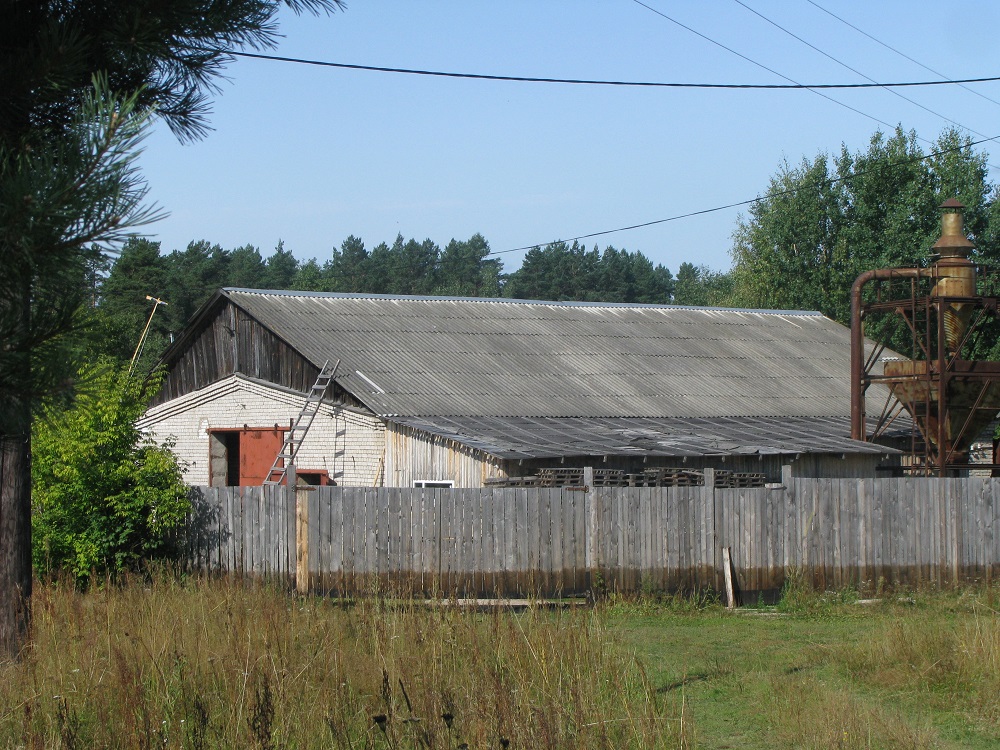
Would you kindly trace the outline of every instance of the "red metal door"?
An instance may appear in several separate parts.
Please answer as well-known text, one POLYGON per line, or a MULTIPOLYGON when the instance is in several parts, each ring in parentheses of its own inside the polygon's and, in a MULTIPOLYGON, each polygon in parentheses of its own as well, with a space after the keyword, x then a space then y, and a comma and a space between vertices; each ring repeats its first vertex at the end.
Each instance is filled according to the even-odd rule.
POLYGON ((280 429, 248 428, 240 432, 240 486, 259 486, 264 482, 276 456, 282 448, 285 431, 280 429))

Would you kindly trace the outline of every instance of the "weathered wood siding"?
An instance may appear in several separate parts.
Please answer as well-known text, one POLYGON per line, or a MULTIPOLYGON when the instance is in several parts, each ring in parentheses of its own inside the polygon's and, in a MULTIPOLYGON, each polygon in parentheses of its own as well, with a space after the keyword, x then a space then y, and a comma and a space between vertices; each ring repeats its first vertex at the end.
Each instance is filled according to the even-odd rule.
MULTIPOLYGON (((723 588, 722 549, 730 547, 738 585, 747 596, 778 590, 792 574, 818 587, 905 585, 991 579, 1000 569, 1000 479, 787 479, 784 487, 769 489, 659 488, 599 488, 588 492, 563 489, 481 489, 319 488, 299 494, 310 586, 326 592, 347 593, 365 590, 376 580, 408 587, 415 592, 500 596, 578 594, 600 587, 624 591, 723 588)), ((289 551, 295 504, 293 492, 200 488, 190 536, 189 561, 195 568, 249 574, 295 574, 295 550, 289 551)))
POLYGON ((386 422, 385 469, 385 485, 391 487, 412 487, 415 480, 452 481, 455 487, 479 488, 483 486, 486 478, 507 476, 502 467, 507 462, 452 440, 390 422, 386 422))
POLYGON ((203 388, 238 372, 248 376, 304 392, 310 389, 318 374, 318 367, 307 360, 280 338, 232 303, 222 299, 213 314, 197 328, 185 334, 191 339, 178 358, 168 363, 168 370, 162 387, 154 401, 154 406, 203 388))

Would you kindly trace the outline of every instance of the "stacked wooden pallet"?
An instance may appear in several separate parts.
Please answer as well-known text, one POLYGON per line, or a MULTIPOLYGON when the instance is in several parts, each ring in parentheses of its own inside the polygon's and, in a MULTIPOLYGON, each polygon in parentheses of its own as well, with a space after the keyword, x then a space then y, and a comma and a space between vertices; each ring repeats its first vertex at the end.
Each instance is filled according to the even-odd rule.
POLYGON ((644 473, 650 480, 649 484, 638 486, 669 487, 692 486, 704 486, 704 475, 700 472, 688 469, 678 468, 657 467, 652 469, 647 469, 644 473))
POLYGON ((541 482, 541 486, 548 487, 583 486, 584 469, 580 468, 570 468, 560 467, 558 468, 543 468, 538 470, 538 476, 541 482))
MULTIPOLYGON (((683 487, 704 486, 705 478, 702 472, 683 468, 657 467, 638 473, 630 473, 616 469, 595 469, 593 473, 593 486, 598 487, 683 487)), ((530 476, 487 479, 485 485, 495 487, 545 487, 549 488, 580 487, 584 486, 584 469, 578 468, 555 467, 538 469, 537 474, 530 476)), ((718 488, 742 488, 763 487, 767 480, 765 474, 735 472, 716 469, 714 486, 718 488)))
POLYGON ((484 481, 484 485, 490 487, 509 487, 513 488, 528 487, 542 487, 540 478, 536 476, 526 476, 524 477, 502 477, 488 478, 484 481))
POLYGON ((715 475, 715 488, 755 488, 764 487, 767 481, 766 475, 761 473, 733 472, 722 470, 716 470, 715 475))

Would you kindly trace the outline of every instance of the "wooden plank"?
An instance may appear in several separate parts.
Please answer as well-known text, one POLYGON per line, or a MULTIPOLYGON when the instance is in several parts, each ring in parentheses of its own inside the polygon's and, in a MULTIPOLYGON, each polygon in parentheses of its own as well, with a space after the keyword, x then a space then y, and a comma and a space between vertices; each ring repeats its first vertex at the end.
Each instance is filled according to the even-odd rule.
POLYGON ((437 531, 437 567, 440 592, 445 596, 452 596, 452 582, 451 578, 452 566, 452 553, 455 542, 455 531, 453 527, 453 506, 439 489, 431 489, 430 493, 434 499, 435 514, 437 531))
POLYGON ((727 546, 722 548, 722 553, 724 573, 725 589, 728 609, 734 609, 736 605, 735 590, 733 583, 732 570, 732 564, 730 551, 730 547, 727 546))
MULTIPOLYGON (((204 493, 206 510, 205 515, 206 524, 202 533, 202 540, 201 544, 203 564, 208 571, 224 571, 227 560, 227 547, 235 548, 234 540, 230 540, 226 545, 225 534, 226 512, 231 517, 232 511, 227 509, 226 502, 228 498, 227 488, 210 488, 204 493)), ((229 524, 231 529, 232 523, 230 519, 229 524)))
POLYGON ((562 520, 562 505, 569 491, 562 489, 554 489, 549 491, 549 500, 547 504, 548 526, 547 564, 548 590, 552 595, 561 596, 563 587, 562 572, 563 537, 562 520))
POLYGON ((504 548, 505 532, 504 506, 499 492, 492 487, 485 490, 484 499, 492 517, 491 542, 490 546, 492 563, 490 576, 487 582, 488 592, 491 596, 498 597, 503 596, 502 592, 504 585, 503 575, 505 562, 505 552, 504 548))
POLYGON ((655 584, 652 578, 652 540, 651 505, 649 501, 648 490, 641 488, 633 488, 628 491, 636 496, 636 502, 638 510, 638 539, 641 547, 639 557, 639 583, 642 591, 655 591, 655 584))
POLYGON ((381 504, 382 498, 379 488, 367 488, 365 494, 365 523, 366 527, 365 542, 365 561, 366 585, 371 586, 371 578, 378 574, 379 528, 379 508, 381 504))
POLYGON ((362 487, 356 487, 350 489, 350 500, 351 504, 350 525, 346 530, 350 535, 349 582, 349 590, 356 592, 364 589, 363 577, 365 572, 366 526, 365 508, 366 500, 366 489, 362 487))
POLYGON ((402 544, 402 532, 401 527, 402 505, 401 497, 404 490, 400 488, 383 488, 382 492, 385 497, 386 529, 385 554, 385 569, 383 574, 392 591, 398 592, 402 584, 403 575, 402 544))
POLYGON ((994 565, 1000 558, 997 554, 996 545, 996 531, 997 482, 993 478, 984 481, 983 503, 982 552, 983 577, 985 581, 992 583, 994 576, 994 565))
POLYGON ((516 565, 515 570, 517 577, 516 589, 518 594, 522 596, 530 592, 527 582, 531 567, 530 544, 529 536, 531 531, 528 526, 528 507, 527 490, 523 489, 513 489, 516 519, 515 534, 516 565))
POLYGON ((238 559, 238 569, 241 575, 252 575, 252 554, 247 545, 247 540, 253 517, 252 504, 252 492, 243 492, 242 488, 235 488, 235 493, 233 497, 234 503, 238 503, 238 511, 234 513, 234 517, 238 517, 238 533, 234 533, 234 542, 238 559))
POLYGON ((499 498, 504 520, 503 545, 503 586, 504 596, 513 596, 516 592, 517 551, 516 549, 518 541, 517 532, 516 491, 509 489, 494 490, 494 498, 499 498))
POLYGON ((246 519, 244 541, 245 549, 244 553, 249 574, 253 576, 259 576, 261 572, 261 564, 258 546, 260 534, 261 488, 249 487, 244 490, 244 509, 246 513, 246 519))
POLYGON ((504 561, 503 544, 504 533, 503 512, 502 506, 492 488, 484 488, 480 491, 483 499, 483 504, 486 514, 485 521, 489 567, 484 582, 484 592, 487 596, 494 597, 503 596, 500 593, 502 585, 502 574, 504 561))
POLYGON ((780 588, 783 576, 781 575, 782 567, 784 532, 784 499, 782 493, 773 491, 769 489, 759 490, 769 509, 769 516, 772 520, 773 526, 770 531, 769 542, 769 577, 768 588, 780 588))
MULTIPOLYGON (((466 510, 475 510, 464 507, 462 503, 458 502, 454 491, 448 490, 442 490, 442 494, 447 495, 445 502, 451 516, 451 534, 453 541, 451 548, 451 556, 449 569, 450 573, 451 589, 458 592, 460 596, 467 596, 465 588, 466 584, 463 570, 464 564, 462 558, 462 544, 465 531, 466 519, 466 510)), ((473 526, 477 523, 472 512, 470 520, 473 526)))
POLYGON ((562 517, 561 521, 562 537, 562 560, 560 569, 562 573, 562 586, 565 594, 572 594, 582 590, 579 586, 578 581, 579 572, 578 565, 578 544, 576 524, 576 509, 581 504, 585 504, 586 492, 571 491, 567 493, 562 504, 562 517))
POLYGON ((206 508, 205 513, 206 525, 203 532, 203 538, 199 544, 201 563, 205 570, 214 572, 223 570, 239 572, 232 562, 239 547, 233 533, 233 503, 228 487, 210 487, 211 493, 205 493, 206 508))
POLYGON ((554 584, 552 572, 552 525, 551 521, 553 506, 558 504, 558 497, 561 490, 555 489, 544 489, 539 491, 539 495, 537 512, 539 536, 538 541, 538 567, 540 580, 539 584, 546 597, 554 593, 554 584))
POLYGON ((844 540, 841 533, 843 523, 847 521, 843 516, 843 481, 839 478, 831 481, 832 488, 830 508, 831 512, 830 522, 831 520, 832 548, 833 585, 835 589, 841 589, 845 584, 843 562, 843 548, 844 540))
POLYGON ((749 588, 759 591, 763 586, 762 570, 766 567, 765 559, 766 555, 763 540, 763 530, 764 520, 762 516, 764 508, 756 500, 755 494, 751 490, 734 488, 731 492, 738 497, 740 506, 747 509, 750 517, 749 552, 748 567, 749 588))
POLYGON ((590 513, 589 503, 593 495, 592 491, 575 493, 571 507, 571 519, 573 542, 573 555, 572 559, 573 571, 573 578, 572 589, 575 594, 582 594, 590 588, 588 555, 589 535, 586 523, 590 513))
POLYGON ((704 469, 704 484, 692 505, 694 532, 692 554, 692 587, 699 588, 714 583, 718 568, 715 558, 715 534, 709 535, 709 525, 714 519, 716 506, 721 502, 724 506, 727 501, 726 492, 717 490, 715 486, 716 474, 713 469, 704 469), (706 579, 709 574, 711 579, 706 579))
POLYGON ((459 564, 461 575, 461 586, 469 596, 486 596, 487 541, 485 534, 487 525, 484 516, 487 509, 482 492, 478 490, 468 490, 460 502, 460 508, 456 508, 456 512, 461 512, 463 548, 459 564))
POLYGON ((890 511, 884 506, 891 501, 891 478, 884 477, 876 480, 873 486, 872 523, 873 551, 873 562, 875 570, 874 581, 877 590, 881 591, 888 579, 885 573, 886 550, 885 546, 886 526, 886 517, 890 511))
POLYGON ((259 493, 256 488, 248 487, 243 489, 242 496, 243 516, 244 520, 242 540, 245 572, 252 577, 258 573, 258 566, 256 550, 254 542, 259 522, 258 516, 259 506, 259 493))
MULTIPOLYGON (((948 494, 952 521, 954 528, 954 550, 953 581, 957 584, 961 579, 962 566, 966 561, 964 548, 963 548, 964 522, 963 508, 959 494, 951 490, 948 494)), ((952 479, 948 483, 953 487, 956 480, 952 479)))
POLYGON ((342 491, 335 487, 323 487, 318 494, 322 500, 324 511, 323 534, 323 566, 321 572, 324 578, 324 593, 329 593, 332 589, 334 577, 340 569, 340 563, 342 547, 342 491))
POLYGON ((328 552, 328 524, 329 504, 327 500, 326 488, 317 486, 310 494, 309 516, 310 520, 310 569, 314 590, 318 593, 325 593, 325 584, 322 573, 325 566, 325 557, 328 552))
POLYGON ((654 522, 654 504, 651 491, 648 487, 632 490, 638 494, 640 511, 640 529, 643 541, 643 547, 641 581, 647 591, 656 592, 659 588, 655 573, 654 562, 656 555, 656 546, 654 522))
POLYGON ((692 552, 692 548, 694 537, 694 520, 692 508, 699 500, 703 491, 699 486, 695 488, 685 488, 677 510, 678 554, 678 566, 680 573, 677 579, 677 585, 685 589, 689 589, 694 586, 693 568, 694 564, 692 552))
POLYGON ((612 575, 609 579, 609 585, 613 585, 614 589, 618 591, 623 591, 626 584, 624 577, 625 559, 625 543, 627 519, 623 510, 623 505, 621 495, 608 487, 607 496, 610 507, 611 523, 611 529, 608 561, 610 570, 612 575))
POLYGON ((223 570, 222 565, 226 565, 225 570, 242 575, 242 563, 240 537, 242 530, 242 500, 238 493, 234 494, 230 488, 212 488, 214 492, 211 502, 219 504, 210 511, 213 515, 212 524, 210 528, 211 535, 206 538, 204 550, 204 563, 209 571, 223 570), (218 514, 215 518, 216 508, 218 514))
POLYGON ((663 549, 660 519, 660 505, 659 501, 660 493, 657 488, 645 488, 641 493, 647 506, 647 515, 649 526, 649 532, 648 536, 649 542, 648 575, 651 587, 658 592, 663 590, 662 570, 661 559, 663 549))
POLYGON ((341 585, 340 577, 343 571, 345 530, 344 513, 344 490, 340 488, 332 488, 328 491, 329 503, 329 554, 327 558, 327 566, 326 570, 330 576, 330 586, 341 585))
POLYGON ((542 583, 540 579, 540 551, 539 547, 541 535, 539 514, 540 490, 530 489, 526 493, 526 511, 525 538, 527 549, 527 590, 533 595, 537 595, 542 583))

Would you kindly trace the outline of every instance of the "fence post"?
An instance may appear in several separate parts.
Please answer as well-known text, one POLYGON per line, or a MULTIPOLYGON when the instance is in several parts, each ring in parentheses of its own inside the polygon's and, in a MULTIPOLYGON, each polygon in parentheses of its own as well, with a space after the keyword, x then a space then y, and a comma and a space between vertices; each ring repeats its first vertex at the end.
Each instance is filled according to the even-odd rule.
POLYGON ((315 489, 307 485, 297 485, 293 487, 295 507, 295 580, 297 593, 306 594, 311 590, 309 570, 309 529, 308 508, 309 493, 315 489))

